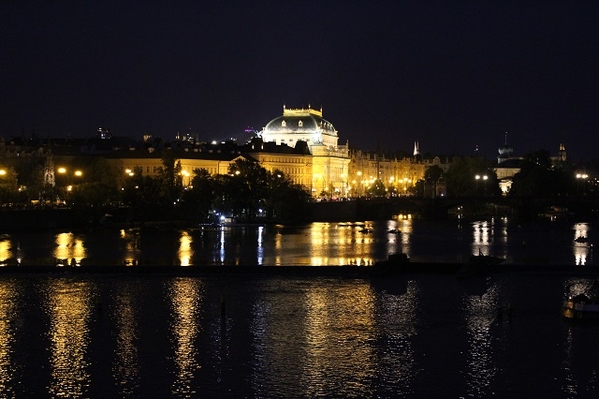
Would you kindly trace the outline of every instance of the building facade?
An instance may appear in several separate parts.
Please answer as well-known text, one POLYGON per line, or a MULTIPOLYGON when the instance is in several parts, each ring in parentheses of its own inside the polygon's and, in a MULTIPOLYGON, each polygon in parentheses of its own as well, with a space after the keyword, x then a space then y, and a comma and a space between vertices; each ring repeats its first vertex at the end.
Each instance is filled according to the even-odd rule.
MULTIPOLYGON (((317 110, 310 108, 291 109, 284 106, 282 115, 270 121, 259 134, 265 143, 273 143, 277 145, 285 145, 292 148, 307 146, 309 153, 300 159, 296 157, 285 160, 278 158, 280 168, 281 161, 287 163, 292 161, 298 165, 292 175, 311 192, 313 197, 347 197, 349 188, 348 183, 349 148, 347 144, 343 145, 338 144, 339 139, 337 131, 331 123, 323 118, 322 110, 317 110), (302 167, 299 162, 303 162, 302 167)), ((268 160, 271 156, 256 154, 251 155, 260 158, 262 166, 269 170, 276 169, 276 163, 268 160)))

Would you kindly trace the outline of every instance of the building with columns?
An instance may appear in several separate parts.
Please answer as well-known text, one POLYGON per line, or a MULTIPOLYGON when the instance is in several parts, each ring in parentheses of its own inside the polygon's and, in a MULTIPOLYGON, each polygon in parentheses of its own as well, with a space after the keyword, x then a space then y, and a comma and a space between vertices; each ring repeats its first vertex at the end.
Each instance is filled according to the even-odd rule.
MULTIPOLYGON (((339 139, 337 131, 331 123, 323 118, 322 110, 316 110, 310 107, 295 109, 283 107, 283 114, 269 122, 259 134, 264 143, 273 143, 294 148, 306 146, 310 155, 301 160, 293 159, 294 163, 298 163, 298 171, 301 171, 303 184, 311 192, 313 197, 347 197, 349 188, 348 183, 349 148, 347 144, 343 145, 338 144, 339 139), (302 161, 303 167, 299 166, 302 161)), ((276 167, 273 162, 267 162, 265 157, 261 157, 261 165, 270 171, 276 167)), ((260 154, 252 154, 253 157, 260 157, 260 154)), ((284 162, 293 160, 289 159, 284 162)))

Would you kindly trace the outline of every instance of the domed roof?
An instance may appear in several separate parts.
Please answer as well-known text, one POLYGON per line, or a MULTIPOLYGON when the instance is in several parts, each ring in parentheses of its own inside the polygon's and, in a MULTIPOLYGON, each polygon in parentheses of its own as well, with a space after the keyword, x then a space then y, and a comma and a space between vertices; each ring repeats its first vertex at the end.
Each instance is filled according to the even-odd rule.
POLYGON ((513 148, 512 147, 508 145, 504 145, 504 146, 499 147, 498 152, 500 155, 507 155, 511 156, 513 152, 513 148))
POLYGON ((322 111, 315 110, 311 108, 305 109, 290 109, 283 107, 283 115, 272 120, 264 127, 264 133, 289 134, 312 134, 317 132, 326 135, 337 137, 337 131, 331 123, 322 117, 322 111))

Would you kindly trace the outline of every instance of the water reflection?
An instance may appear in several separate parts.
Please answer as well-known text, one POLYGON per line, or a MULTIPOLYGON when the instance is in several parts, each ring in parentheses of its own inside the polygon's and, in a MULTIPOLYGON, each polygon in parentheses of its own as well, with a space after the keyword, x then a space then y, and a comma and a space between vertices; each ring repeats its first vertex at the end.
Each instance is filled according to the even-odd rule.
POLYGON ((259 226, 258 228, 257 241, 257 262, 258 266, 263 264, 264 256, 264 249, 263 245, 264 235, 265 233, 264 226, 259 226))
POLYGON ((174 353, 174 359, 176 367, 175 378, 172 388, 172 394, 177 397, 188 398, 198 394, 192 387, 192 383, 195 373, 200 367, 198 360, 198 349, 196 345, 197 337, 201 329, 199 322, 201 321, 200 315, 202 297, 204 290, 202 282, 196 279, 185 279, 179 278, 172 281, 168 289, 171 302, 173 320, 171 324, 171 331, 174 353))
POLYGON ((377 362, 378 368, 377 373, 380 380, 385 383, 381 393, 382 397, 393 396, 400 390, 406 394, 413 393, 412 388, 419 371, 416 362, 416 355, 412 340, 417 333, 416 325, 420 322, 421 310, 419 300, 420 290, 416 281, 412 280, 405 282, 394 280, 377 281, 371 282, 378 293, 379 300, 378 321, 382 343, 381 347, 385 348, 380 354, 377 362))
POLYGON ((576 223, 573 228, 574 232, 574 243, 573 248, 575 263, 577 265, 585 265, 587 261, 587 256, 589 253, 589 245, 588 241, 589 233, 590 229, 588 223, 576 223))
POLYGON ((359 281, 326 285, 313 281, 266 281, 260 284, 260 296, 251 306, 252 318, 250 328, 252 335, 252 385, 256 397, 272 396, 272 388, 284 380, 285 386, 278 396, 293 392, 296 397, 322 397, 333 391, 339 397, 372 397, 371 384, 376 372, 376 345, 377 341, 374 292, 367 282, 359 281))
MULTIPOLYGON (((595 328, 595 325, 588 325, 568 324, 565 330, 565 334, 563 347, 564 353, 561 370, 563 372, 561 390, 570 397, 574 397, 583 396, 592 392, 596 392, 599 388, 599 365, 596 360, 599 356, 599 348, 597 347, 595 337, 589 334, 586 330, 595 328)), ((596 282, 594 279, 582 278, 571 278, 563 282, 563 299, 581 294, 587 293, 596 282)))
POLYGON ((469 345, 467 355, 467 388, 471 397, 485 397, 493 394, 489 390, 492 383, 497 376, 498 370, 493 358, 492 334, 491 329, 494 322, 502 322, 503 315, 497 312, 503 308, 499 306, 499 289, 497 284, 493 284, 482 296, 472 295, 464 297, 464 309, 467 328, 469 345))
POLYGON ((0 265, 4 266, 9 264, 13 258, 12 249, 12 243, 9 235, 2 235, 0 238, 0 265))
POLYGON ((179 247, 178 252, 179 264, 182 266, 191 266, 191 259, 193 255, 192 244, 193 239, 190 234, 186 231, 181 231, 181 235, 179 239, 179 247))
POLYGON ((90 333, 89 324, 94 308, 91 303, 93 287, 89 281, 74 281, 66 279, 57 279, 48 286, 45 306, 50 322, 48 334, 50 341, 50 357, 51 379, 48 389, 51 397, 65 397, 76 398, 88 396, 90 377, 89 369, 90 365, 87 352, 90 341, 90 333))
POLYGON ((140 233, 139 229, 121 229, 119 232, 119 236, 123 243, 125 248, 123 263, 126 265, 136 265, 139 261, 139 257, 141 252, 140 243, 140 233))
POLYGON ((113 377, 121 388, 124 397, 133 397, 135 392, 139 387, 139 375, 140 367, 139 363, 138 346, 139 332, 138 317, 139 307, 143 305, 139 300, 141 294, 134 285, 127 285, 115 291, 115 308, 114 315, 115 319, 116 345, 117 346, 113 377))
POLYGON ((53 256, 56 260, 57 265, 61 266, 72 265, 70 266, 80 265, 82 259, 83 259, 87 256, 83 238, 81 238, 70 232, 68 233, 60 233, 55 236, 55 242, 56 246, 53 253, 53 256))
POLYGON ((317 266, 370 265, 395 253, 406 253, 413 261, 464 262, 471 253, 496 256, 524 263, 539 262, 586 265, 593 264, 593 224, 584 223, 553 225, 550 230, 535 224, 526 228, 508 223, 506 219, 481 220, 470 224, 461 224, 425 221, 402 215, 389 220, 343 223, 314 223, 304 226, 208 226, 203 228, 174 230, 151 228, 137 228, 77 234, 70 232, 58 233, 38 233, 23 235, 0 235, 0 264, 56 264, 60 265, 99 264, 116 264, 135 265, 139 263, 158 265, 304 265, 317 266))
POLYGON ((369 284, 341 285, 332 289, 312 289, 307 293, 306 302, 307 309, 304 330, 306 346, 304 364, 305 391, 299 396, 308 397, 318 397, 334 391, 341 397, 359 392, 360 396, 367 397, 372 396, 370 382, 375 375, 376 354, 373 344, 377 339, 374 306, 374 294, 369 284))
POLYGON ((20 300, 16 285, 13 280, 8 280, 0 282, 0 395, 4 398, 15 397, 14 383, 19 380, 21 366, 14 363, 14 347, 17 338, 15 322, 18 318, 18 312, 17 305, 20 300))

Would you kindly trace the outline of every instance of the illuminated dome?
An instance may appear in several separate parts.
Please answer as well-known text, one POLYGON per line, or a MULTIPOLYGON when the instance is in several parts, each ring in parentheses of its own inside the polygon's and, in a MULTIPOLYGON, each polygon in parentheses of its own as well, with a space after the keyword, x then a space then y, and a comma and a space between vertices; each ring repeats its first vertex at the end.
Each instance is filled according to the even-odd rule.
POLYGON ((286 144, 293 147, 299 141, 303 141, 307 142, 310 148, 315 145, 322 145, 336 147, 338 140, 338 134, 333 125, 322 117, 322 110, 319 111, 311 108, 305 109, 290 109, 283 106, 283 115, 272 120, 266 125, 261 133, 262 138, 266 142, 275 142, 278 144, 286 144))
POLYGON ((505 145, 500 147, 499 146, 498 153, 503 157, 511 157, 513 154, 513 149, 511 146, 505 145))

